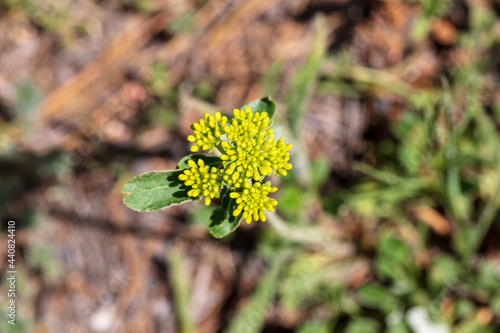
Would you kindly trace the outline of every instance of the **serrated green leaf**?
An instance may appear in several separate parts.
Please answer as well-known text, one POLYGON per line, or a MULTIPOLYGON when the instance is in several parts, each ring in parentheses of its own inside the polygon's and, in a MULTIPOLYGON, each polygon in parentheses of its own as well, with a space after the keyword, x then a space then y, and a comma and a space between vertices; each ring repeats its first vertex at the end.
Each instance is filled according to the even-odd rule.
POLYGON ((178 178, 184 169, 179 170, 153 171, 135 177, 125 185, 122 191, 123 203, 130 208, 137 211, 152 211, 166 208, 172 205, 194 200, 195 198, 189 197, 187 194, 191 187, 186 186, 178 178))
POLYGON ((238 228, 242 219, 242 214, 234 217, 233 213, 237 205, 235 200, 230 198, 229 195, 230 191, 225 187, 221 192, 222 203, 222 207, 215 209, 210 217, 209 222, 209 230, 212 235, 216 238, 222 238, 226 236, 231 233, 238 228))
POLYGON ((178 169, 190 168, 189 164, 188 166, 188 161, 191 160, 195 161, 197 163, 199 159, 202 159, 206 165, 217 167, 221 165, 222 165, 222 161, 219 157, 213 156, 209 156, 198 154, 191 154, 193 155, 188 155, 183 157, 178 163, 177 168, 178 169))
POLYGON ((253 113, 257 112, 261 113, 262 112, 267 112, 270 119, 272 120, 276 110, 276 105, 274 101, 269 97, 266 97, 252 101, 245 105, 240 108, 242 111, 246 107, 251 107, 253 113))

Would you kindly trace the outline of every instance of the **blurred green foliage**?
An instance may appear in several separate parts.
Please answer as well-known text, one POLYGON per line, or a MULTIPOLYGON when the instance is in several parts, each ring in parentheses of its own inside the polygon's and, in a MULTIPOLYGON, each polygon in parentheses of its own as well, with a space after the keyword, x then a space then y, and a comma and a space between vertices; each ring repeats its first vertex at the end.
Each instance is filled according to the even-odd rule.
MULTIPOLYGON (((303 104, 315 91, 322 94, 335 93, 351 97, 353 90, 363 94, 380 85, 407 99, 406 109, 391 126, 389 135, 379 141, 369 142, 365 153, 373 156, 374 164, 355 162, 356 177, 346 186, 337 187, 326 196, 319 196, 331 171, 328 160, 310 161, 311 176, 306 184, 300 183, 294 170, 279 193, 279 210, 291 229, 272 226, 275 231, 290 242, 295 254, 284 270, 277 302, 287 311, 303 311, 317 307, 325 307, 327 315, 320 320, 306 321, 296 332, 416 332, 409 311, 423 307, 428 315, 422 319, 428 327, 442 327, 448 332, 470 333, 499 331, 492 318, 498 318, 500 275, 498 266, 484 256, 486 236, 499 218, 500 198, 500 137, 498 131, 498 105, 490 112, 481 101, 488 82, 488 72, 498 65, 496 61, 480 58, 463 67, 452 67, 437 89, 411 92, 394 85, 385 85, 382 73, 358 67, 353 71, 353 65, 340 54, 334 58, 322 59, 313 48, 310 58, 297 72, 286 98, 287 119, 293 130, 300 127, 303 104), (358 288, 351 289, 334 273, 342 272, 349 260, 337 262, 323 242, 313 252, 310 247, 298 245, 293 229, 301 230, 299 224, 316 224, 306 213, 313 200, 320 200, 325 211, 338 218, 347 212, 361 219, 363 224, 376 220, 379 224, 373 234, 362 236, 373 238, 373 245, 363 245, 372 256, 373 278, 358 288), (452 226, 448 235, 441 235, 413 215, 411 207, 422 206, 431 207, 452 226), (339 69, 318 77, 318 67, 312 66, 316 61, 337 64, 339 69), (317 89, 311 88, 318 79, 317 89), (346 75, 352 80, 346 84, 346 75)), ((478 7, 471 8, 473 29, 459 38, 459 44, 470 51, 485 50, 499 43, 499 38, 488 33, 495 15, 478 7)), ((429 33, 430 18, 446 16, 451 7, 449 1, 421 1, 424 16, 417 18, 416 25, 423 24, 422 39, 429 33)), ((283 64, 276 61, 264 78, 265 91, 273 94, 283 64)), ((282 248, 286 241, 268 245, 282 248)), ((268 242, 273 238, 267 237, 262 240, 268 242)))
MULTIPOLYGON (((284 133, 292 133, 299 141, 299 131, 307 114, 307 102, 314 95, 331 94, 347 98, 375 98, 380 91, 392 93, 404 100, 406 106, 381 140, 366 141, 366 148, 353 165, 352 173, 332 188, 327 180, 343 178, 336 174, 328 156, 310 160, 300 142, 293 149, 298 167, 293 169, 280 187, 278 215, 271 217, 258 237, 258 254, 268 262, 267 272, 260 278, 252 295, 238 307, 226 332, 259 332, 266 327, 266 316, 275 304, 285 311, 305 314, 295 331, 299 333, 370 333, 374 332, 397 333, 414 332, 407 317, 412 309, 425 308, 429 322, 444 324, 450 333, 498 332, 500 313, 500 273, 495 258, 496 240, 487 240, 488 232, 497 238, 500 203, 500 103, 497 98, 489 106, 486 96, 489 90, 497 90, 499 60, 496 56, 499 45, 497 13, 469 0, 467 30, 459 30, 455 48, 476 56, 460 68, 449 64, 434 89, 411 91, 403 81, 395 81, 391 70, 380 70, 359 66, 345 50, 330 55, 324 17, 316 17, 313 47, 304 64, 295 71, 287 91, 281 93, 279 86, 285 65, 283 61, 275 61, 263 78, 265 93, 279 95, 284 105, 284 121, 278 124, 284 133), (310 209, 317 206, 333 221, 351 221, 358 232, 350 239, 338 239, 329 235, 330 231, 310 209), (450 224, 449 234, 440 234, 413 214, 413 207, 429 206, 450 224), (336 243, 355 245, 355 251, 343 257, 336 243), (356 283, 353 268, 368 268, 369 274, 356 283), (370 155, 370 164, 362 158, 370 155), (280 215, 285 221, 286 228, 280 222, 280 215)), ((146 108, 144 123, 174 128, 178 125, 179 87, 170 86, 168 65, 157 63, 152 66, 146 87, 154 99, 146 108)), ((27 165, 37 165, 31 171, 38 178, 54 182, 75 171, 69 153, 56 151, 43 156, 25 156, 0 143, 0 163, 4 170, 17 170, 27 165)), ((85 22, 69 22, 65 6, 47 12, 40 1, 7 0, 1 6, 22 12, 38 27, 51 31, 67 40, 75 34, 86 35, 85 22)), ((0 138, 10 145, 12 132, 31 126, 43 97, 39 88, 30 81, 21 81, 15 92, 14 119, 8 124, 1 123, 0 138)), ((183 332, 193 331, 193 320, 187 310, 189 287, 185 285, 187 271, 180 254, 175 252, 169 255, 176 308, 183 332)), ((442 0, 418 0, 422 13, 412 21, 412 41, 420 42, 428 37, 434 18, 449 18, 454 2, 442 0)), ((28 266, 38 270, 49 280, 57 280, 61 273, 55 250, 45 246, 34 246, 27 251, 28 266)), ((11 216, 9 201, 27 188, 31 178, 5 173, 0 175, 0 217, 11 216)), ((190 84, 190 93, 202 100, 213 103, 216 89, 207 77, 190 84)), ((190 34, 193 30, 193 11, 180 16, 167 27, 169 33, 190 34)), ((212 209, 203 207, 193 211, 188 219, 196 224, 204 224, 212 213, 212 209)), ((18 326, 6 328, 5 321, 0 321, 1 332, 27 332, 29 320, 19 317, 18 326)), ((136 5, 140 11, 150 12, 151 1, 140 1, 136 5)), ((37 220, 38 211, 32 210, 22 220, 37 220)), ((66 193, 54 185, 51 194, 65 197, 66 193)), ((20 288, 25 282, 19 274, 20 288)))

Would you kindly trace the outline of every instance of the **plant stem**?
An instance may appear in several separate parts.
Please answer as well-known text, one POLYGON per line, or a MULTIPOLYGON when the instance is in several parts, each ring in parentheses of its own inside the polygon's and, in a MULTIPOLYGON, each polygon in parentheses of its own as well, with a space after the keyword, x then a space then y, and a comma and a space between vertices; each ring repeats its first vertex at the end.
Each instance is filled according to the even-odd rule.
POLYGON ((225 149, 223 148, 221 143, 223 142, 221 141, 215 146, 220 153, 220 155, 222 155, 226 154, 225 149))
POLYGON ((183 260, 182 255, 179 251, 174 249, 166 257, 171 269, 171 276, 175 305, 181 333, 196 333, 195 325, 190 315, 189 276, 185 261, 183 260))
POLYGON ((280 282, 280 276, 282 271, 292 252, 291 249, 278 249, 271 259, 269 270, 261 278, 256 289, 245 305, 232 321, 228 328, 223 332, 228 333, 237 333, 241 332, 250 333, 256 333, 261 332, 265 322, 266 315, 279 288, 280 282))
POLYGON ((269 213, 267 216, 267 220, 270 226, 279 234, 286 239, 306 245, 321 246, 326 250, 333 253, 338 257, 350 257, 354 252, 354 247, 351 245, 338 242, 334 240, 322 230, 318 227, 290 227, 275 213, 269 213))
MULTIPOLYGON (((487 233, 490 228, 495 216, 497 211, 500 198, 500 181, 499 179, 496 189, 495 194, 491 196, 480 215, 478 221, 476 228, 476 237, 473 248, 474 253, 479 247, 482 243, 487 233)), ((500 175, 500 165, 497 169, 496 173, 500 175)))

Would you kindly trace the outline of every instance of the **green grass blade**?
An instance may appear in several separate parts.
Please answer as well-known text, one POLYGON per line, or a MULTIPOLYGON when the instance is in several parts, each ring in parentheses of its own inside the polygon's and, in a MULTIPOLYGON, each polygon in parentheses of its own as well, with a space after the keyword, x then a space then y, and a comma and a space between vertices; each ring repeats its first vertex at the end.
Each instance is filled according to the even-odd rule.
POLYGON ((291 86, 286 98, 286 108, 287 110, 286 117, 294 135, 297 135, 304 112, 304 105, 307 99, 315 85, 318 76, 320 71, 321 65, 325 57, 327 48, 327 32, 325 18, 322 16, 317 16, 314 22, 315 28, 315 35, 311 52, 304 65, 300 68, 292 79, 291 86))
POLYGON ((181 333, 195 333, 196 331, 195 325, 192 316, 191 318, 190 296, 189 292, 190 282, 188 269, 181 253, 176 250, 172 250, 166 257, 170 267, 170 275, 173 290, 175 306, 181 333))
POLYGON ((266 275, 262 278, 252 296, 241 310, 225 332, 228 333, 256 333, 261 332, 267 311, 277 291, 278 287, 280 272, 283 265, 288 256, 288 251, 282 250, 274 256, 269 270, 266 275))

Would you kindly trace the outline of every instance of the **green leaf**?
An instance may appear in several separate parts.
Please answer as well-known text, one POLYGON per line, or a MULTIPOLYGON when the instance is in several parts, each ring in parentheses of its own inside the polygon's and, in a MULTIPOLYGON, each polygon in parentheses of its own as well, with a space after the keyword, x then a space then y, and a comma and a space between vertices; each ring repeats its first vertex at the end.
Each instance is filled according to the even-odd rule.
POLYGON ((206 165, 217 167, 221 165, 222 165, 222 161, 219 157, 213 156, 209 156, 197 154, 191 154, 193 155, 188 155, 183 157, 178 163, 177 168, 178 169, 190 168, 189 164, 188 166, 188 161, 191 160, 195 161, 197 163, 199 159, 202 159, 206 165))
POLYGON ((345 333, 370 333, 379 332, 380 328, 380 323, 375 320, 371 318, 356 317, 352 320, 351 320, 348 326, 345 330, 345 333))
POLYGON ((210 217, 209 222, 209 230, 212 235, 216 238, 222 238, 233 232, 239 225, 241 221, 241 216, 235 217, 222 207, 218 207, 220 208, 215 209, 210 217))
POLYGON ((396 308, 397 303, 392 295, 389 290, 377 284, 373 283, 368 283, 360 288, 357 293, 357 295, 362 304, 372 308, 378 308, 386 312, 390 312, 396 308))
POLYGON ((486 290, 495 291, 500 289, 500 278, 498 274, 498 270, 493 263, 485 260, 480 263, 479 268, 478 277, 481 288, 486 290))
POLYGON ((215 209, 210 217, 209 222, 209 230, 212 235, 216 238, 222 238, 233 232, 240 225, 241 219, 242 214, 234 217, 233 213, 237 206, 236 201, 229 197, 230 190, 226 187, 221 191, 222 203, 222 207, 215 209))
POLYGON ((385 257, 389 260, 393 260, 399 262, 407 262, 412 259, 411 253, 407 246, 400 240, 390 233, 380 235, 380 237, 377 246, 378 251, 380 255, 385 257))
POLYGON ((428 272, 427 278, 428 280, 428 285, 431 292, 439 293, 447 286, 452 285, 458 281, 462 273, 459 261, 455 260, 451 255, 443 254, 439 254, 434 258, 431 266, 428 272))
POLYGON ((306 322, 298 329, 298 333, 327 333, 332 331, 331 326, 328 322, 324 321, 321 321, 314 319, 311 320, 306 322))
POLYGON ((245 105, 240 108, 242 111, 246 107, 251 107, 253 113, 257 112, 261 113, 262 112, 267 112, 270 119, 272 120, 276 110, 276 105, 274 101, 269 98, 271 97, 266 97, 252 101, 249 103, 245 105))
POLYGON ((166 208, 172 205, 178 204, 196 199, 188 196, 187 193, 191 188, 185 185, 177 178, 184 170, 177 170, 155 171, 145 173, 135 177, 126 184, 122 191, 123 203, 130 208, 137 211, 152 211, 166 208))
MULTIPOLYGON (((395 323, 393 323, 389 324, 387 329, 386 329, 385 333, 411 333, 405 324, 403 319, 401 319, 401 320, 395 323)), ((391 319, 395 317, 398 318, 399 314, 395 310, 395 312, 388 315, 389 316, 386 317, 391 319)), ((402 315, 400 316, 404 318, 402 315)))

